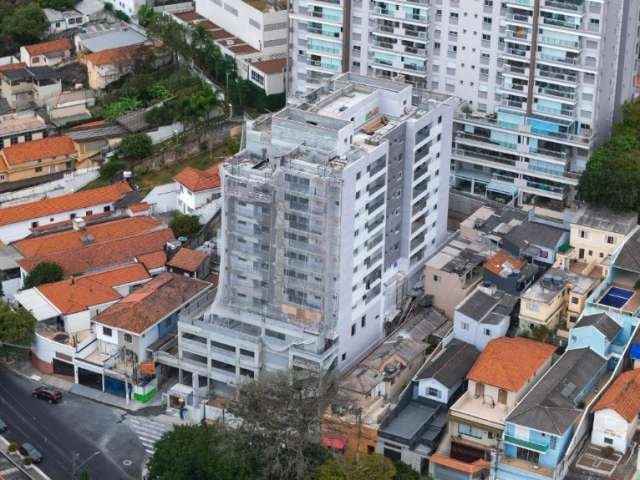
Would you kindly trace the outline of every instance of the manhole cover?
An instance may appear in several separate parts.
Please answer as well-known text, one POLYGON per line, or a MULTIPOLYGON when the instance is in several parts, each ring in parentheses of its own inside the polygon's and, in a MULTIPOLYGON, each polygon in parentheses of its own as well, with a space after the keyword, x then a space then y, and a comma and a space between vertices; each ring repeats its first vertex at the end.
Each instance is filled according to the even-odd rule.
POLYGON ((122 460, 124 461, 122 462, 124 466, 128 467, 132 465, 134 463, 130 460, 128 459, 124 459, 126 460, 122 460))

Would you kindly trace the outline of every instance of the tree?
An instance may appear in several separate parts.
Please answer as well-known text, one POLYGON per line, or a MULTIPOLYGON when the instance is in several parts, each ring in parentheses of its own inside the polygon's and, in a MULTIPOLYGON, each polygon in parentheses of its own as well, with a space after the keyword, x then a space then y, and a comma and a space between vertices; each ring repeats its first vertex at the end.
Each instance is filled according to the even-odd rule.
POLYGON ((90 475, 88 471, 87 470, 83 470, 80 474, 79 476, 79 480, 90 480, 90 475))
POLYGON ((247 445, 242 443, 242 439, 235 431, 218 424, 207 426, 178 426, 163 436, 155 445, 155 451, 148 464, 150 480, 253 480, 256 476, 256 471, 249 454, 251 448, 247 445))
POLYGON ((177 214, 171 220, 169 225, 176 237, 189 237, 197 232, 201 229, 202 225, 200 224, 199 217, 195 215, 177 214))
POLYGON ((61 266, 54 262, 45 261, 38 264, 33 269, 28 275, 25 281, 24 288, 26 289, 35 287, 43 284, 50 283, 62 280, 64 277, 64 272, 61 266))
POLYGON ((29 346, 32 341, 36 324, 36 320, 30 312, 22 308, 14 308, 6 302, 0 302, 0 343, 8 343, 14 345, 18 345, 29 346))
POLYGON ((156 16, 155 11, 152 6, 144 4, 145 5, 141 5, 138 11, 138 22, 144 27, 148 26, 155 20, 156 16))
POLYGON ((319 466, 313 477, 313 480, 396 480, 397 469, 393 462, 382 455, 373 453, 365 456, 359 464, 341 457, 331 458, 319 466))
POLYGON ((152 139, 146 133, 136 133, 124 137, 118 149, 120 155, 126 159, 135 160, 141 160, 151 155, 153 151, 152 139))
POLYGON ((327 395, 320 377, 296 372, 261 373, 259 379, 246 382, 240 388, 236 398, 227 405, 229 413, 242 420, 237 430, 256 456, 255 461, 260 471, 260 478, 271 480, 300 480, 306 478, 320 464, 326 459, 327 451, 318 444, 321 436, 320 425, 321 415, 327 395))
POLYGON ((142 103, 137 97, 127 97, 125 96, 108 104, 102 112, 105 119, 111 122, 125 114, 142 108, 142 103))
POLYGON ((76 0, 39 0, 39 4, 41 8, 48 8, 61 11, 71 9, 79 2, 76 0))
POLYGON ((0 22, 0 32, 5 39, 0 44, 8 41, 10 45, 5 47, 10 49, 16 46, 24 45, 38 42, 47 30, 49 25, 42 9, 37 3, 29 3, 9 9, 6 15, 2 16, 0 22))

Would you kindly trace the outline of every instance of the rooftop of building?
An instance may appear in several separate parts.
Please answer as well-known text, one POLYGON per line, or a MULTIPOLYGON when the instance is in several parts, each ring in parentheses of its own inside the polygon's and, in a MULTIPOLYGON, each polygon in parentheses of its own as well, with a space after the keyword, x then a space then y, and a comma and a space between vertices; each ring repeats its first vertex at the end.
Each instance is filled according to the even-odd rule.
POLYGON ((555 435, 562 435, 576 420, 583 411, 578 404, 581 397, 606 366, 607 361, 589 348, 567 350, 561 357, 525 396, 509 415, 506 421, 555 435))
POLYGON ((143 281, 151 277, 142 264, 132 264, 107 270, 96 273, 68 279, 57 282, 37 286, 38 291, 63 314, 71 314, 87 310, 90 306, 99 305, 115 301, 122 297, 114 288, 120 286, 143 281))
POLYGON ((85 61, 94 65, 99 66, 118 64, 122 64, 125 62, 132 62, 142 54, 142 51, 145 47, 139 43, 134 45, 130 45, 105 49, 85 55, 85 61))
POLYGON ((136 256, 137 261, 141 263, 150 271, 162 268, 165 266, 167 259, 166 252, 163 250, 159 250, 157 251, 136 256))
POLYGON ((174 180, 186 187, 189 191, 196 192, 212 189, 220 188, 221 185, 219 171, 219 165, 216 164, 206 169, 199 169, 189 166, 180 171, 174 178, 174 180))
POLYGON ((613 342, 622 329, 622 327, 605 312, 604 312, 582 316, 576 324, 574 328, 587 327, 592 326, 602 333, 609 342, 613 342))
POLYGON ((527 213, 521 210, 508 207, 500 208, 494 208, 487 206, 482 206, 461 222, 461 227, 476 231, 498 242, 509 232, 515 227, 519 225, 527 219, 527 213))
POLYGON ((573 224, 587 227, 607 232, 626 235, 632 232, 638 225, 638 212, 617 213, 605 208, 587 207, 577 212, 573 224))
POLYGON ((600 280, 592 277, 556 268, 551 268, 522 294, 521 298, 527 300, 541 302, 547 304, 553 301, 567 286, 571 286, 571 291, 576 294, 581 295, 587 294, 600 280))
POLYGON ((446 427, 448 418, 446 405, 428 400, 410 400, 405 402, 401 402, 384 421, 378 432, 379 437, 392 439, 399 442, 412 445, 421 444, 435 450, 446 427))
POLYGON ((101 223, 92 224, 80 229, 69 228, 65 231, 27 238, 14 243, 15 247, 26 257, 40 256, 56 252, 76 249, 94 243, 99 243, 128 237, 143 232, 157 229, 161 226, 161 222, 148 216, 138 216, 140 217, 119 218, 101 223))
POLYGON ((86 50, 92 53, 124 47, 143 44, 148 39, 143 35, 134 30, 127 28, 93 32, 79 35, 81 45, 86 50))
POLYGON ((519 299, 502 291, 496 290, 492 292, 482 287, 477 287, 455 310, 472 319, 481 323, 492 324, 498 324, 509 318, 519 299))
POLYGON ((484 263, 484 268, 494 274, 505 278, 511 276, 517 275, 527 267, 528 263, 524 260, 513 257, 506 250, 500 250, 484 263))
POLYGON ((0 76, 8 81, 24 81, 57 80, 61 80, 61 73, 54 69, 48 66, 29 67, 25 67, 0 71, 0 76))
POLYGON ((427 266, 439 270, 450 273, 464 274, 480 266, 485 260, 488 252, 483 246, 462 237, 458 233, 450 240, 434 255, 427 261, 427 266))
POLYGON ((19 261, 19 266, 29 273, 36 265, 44 261, 59 263, 66 275, 71 275, 87 273, 111 266, 128 264, 137 261, 138 257, 151 253, 163 251, 167 242, 175 238, 170 228, 163 228, 158 230, 142 232, 123 238, 86 245, 79 248, 30 257, 19 261))
POLYGON ((530 220, 526 220, 513 228, 507 233, 503 237, 505 241, 509 241, 523 250, 533 247, 541 247, 553 250, 558 247, 561 241, 568 231, 560 226, 554 226, 530 220))
POLYGON ((270 60, 256 61, 251 63, 251 67, 255 68, 255 69, 260 71, 266 75, 270 75, 280 73, 282 73, 286 67, 287 59, 285 58, 279 58, 270 60))
POLYGON ((614 263, 614 267, 629 271, 640 275, 640 230, 638 230, 626 241, 616 256, 614 263))
POLYGON ((284 10, 287 8, 287 4, 286 0, 243 0, 245 3, 258 10, 266 13, 274 11, 284 10))
POLYGON ((63 39, 53 40, 30 45, 24 47, 27 52, 32 56, 39 55, 47 55, 47 54, 59 52, 67 50, 71 50, 72 46, 71 40, 64 38, 63 39))
POLYGON ((513 392, 518 392, 523 387, 536 375, 543 364, 551 359, 556 347, 551 345, 521 337, 501 337, 490 341, 482 352, 469 372, 467 378, 476 382, 490 385, 513 392))
POLYGON ((24 115, 16 116, 0 122, 0 137, 4 137, 36 130, 43 130, 47 128, 47 124, 43 118, 36 114, 31 115, 24 115))
POLYGON ((473 345, 454 339, 446 347, 437 357, 426 364, 417 374, 415 380, 430 379, 434 379, 443 385, 448 388, 453 388, 463 382, 467 374, 474 364, 480 352, 473 345))
POLYGON ((143 333, 170 315, 203 291, 212 288, 210 283, 177 274, 173 274, 165 272, 155 278, 104 311, 95 318, 94 322, 138 334, 143 333))
POLYGON ((0 208, 0 226, 21 222, 71 211, 96 205, 107 204, 115 202, 123 198, 128 192, 132 192, 131 187, 126 183, 122 182, 111 185, 46 199, 4 208, 0 208))
POLYGON ((67 136, 53 136, 15 144, 5 148, 0 151, 1 156, 7 167, 19 165, 49 158, 60 157, 68 157, 76 153, 73 141, 67 136))
POLYGON ((204 262, 208 260, 209 256, 204 252, 193 250, 182 246, 178 251, 167 263, 167 267, 171 267, 188 272, 196 272, 204 262))
POLYGON ((593 407, 593 411, 598 411, 606 409, 612 409, 630 423, 634 422, 640 413, 640 370, 636 369, 624 372, 613 382, 593 407))

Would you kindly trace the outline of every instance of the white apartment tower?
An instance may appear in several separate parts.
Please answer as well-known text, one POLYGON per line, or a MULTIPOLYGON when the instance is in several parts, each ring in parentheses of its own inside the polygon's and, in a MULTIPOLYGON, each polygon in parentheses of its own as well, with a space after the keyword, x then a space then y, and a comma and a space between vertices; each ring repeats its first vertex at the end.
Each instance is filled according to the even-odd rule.
POLYGON ((607 139, 625 101, 633 98, 637 55, 640 1, 634 0, 292 0, 289 83, 290 91, 303 91, 333 72, 345 70, 400 80, 460 98, 466 102, 457 114, 454 135, 452 185, 475 194, 518 204, 534 203, 560 209, 572 201, 579 178, 593 149, 607 139))
POLYGON ((384 337, 384 321, 393 319, 407 290, 419 283, 424 262, 446 237, 451 131, 454 102, 450 96, 419 94, 410 85, 344 73, 296 100, 283 110, 247 124, 246 147, 222 166, 223 210, 219 249, 221 256, 219 291, 210 312, 200 320, 179 323, 180 368, 211 380, 215 388, 235 384, 264 370, 294 368, 322 370, 347 368, 384 337))

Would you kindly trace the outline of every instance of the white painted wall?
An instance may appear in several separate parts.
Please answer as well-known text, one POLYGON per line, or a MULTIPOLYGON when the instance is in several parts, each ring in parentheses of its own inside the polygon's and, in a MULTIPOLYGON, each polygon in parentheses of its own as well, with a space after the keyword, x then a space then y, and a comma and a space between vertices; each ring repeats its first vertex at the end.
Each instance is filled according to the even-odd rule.
POLYGON ((637 417, 632 423, 628 423, 625 419, 612 409, 605 409, 595 412, 591 440, 594 445, 603 447, 610 446, 622 453, 626 452, 632 437, 638 426, 638 421, 637 417), (606 443, 605 438, 613 439, 613 443, 606 443))
POLYGON ((443 403, 448 403, 450 395, 449 389, 444 385, 438 381, 432 378, 425 379, 418 380, 418 396, 432 400, 443 403), (437 390, 438 394, 434 395, 430 394, 429 391, 430 388, 437 390))
POLYGON ((474 345, 478 350, 483 351, 489 341, 506 335, 509 325, 509 319, 507 318, 502 322, 496 325, 490 324, 482 324, 456 310, 454 313, 454 337, 464 342, 474 345))

